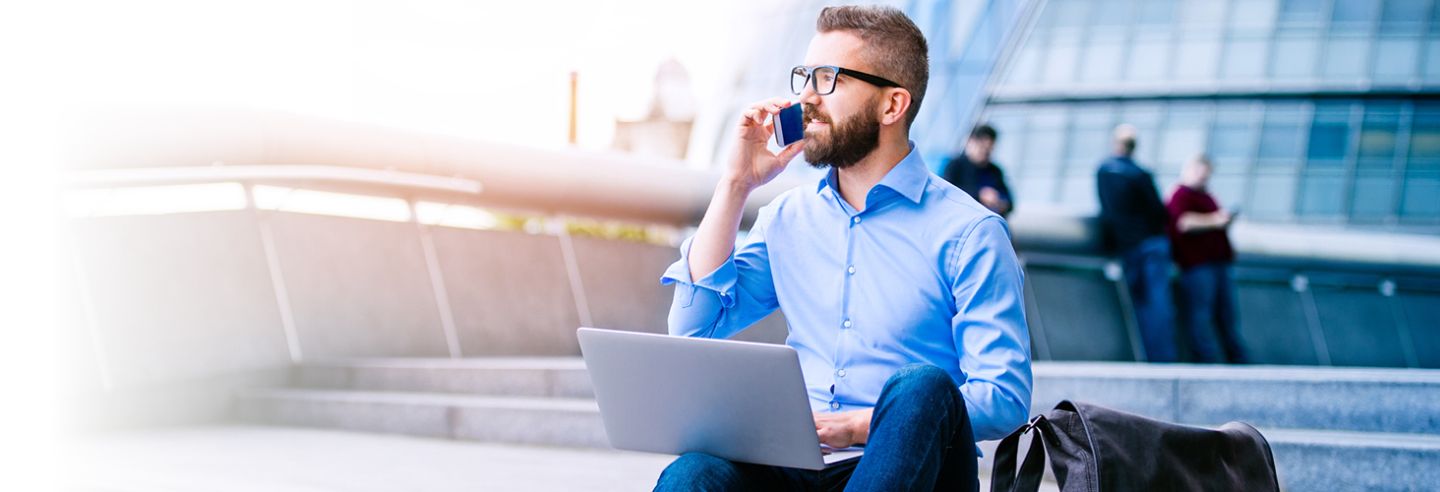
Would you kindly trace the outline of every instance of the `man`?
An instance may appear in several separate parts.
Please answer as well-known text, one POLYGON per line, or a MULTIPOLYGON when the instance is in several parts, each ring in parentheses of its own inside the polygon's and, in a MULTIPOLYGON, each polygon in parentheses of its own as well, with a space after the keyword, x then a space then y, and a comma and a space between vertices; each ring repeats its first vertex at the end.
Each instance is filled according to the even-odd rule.
POLYGON ((1188 332, 1191 349, 1199 362, 1242 363, 1245 359, 1236 328, 1236 301, 1231 272, 1234 253, 1226 232, 1234 218, 1234 214, 1220 208, 1207 188, 1213 167, 1207 156, 1201 155, 1191 160, 1182 170, 1180 183, 1167 204, 1169 215, 1168 229, 1175 263, 1180 267, 1181 319, 1188 332))
POLYGON ((1177 349, 1175 344, 1172 300, 1169 286, 1170 254, 1166 230, 1168 212, 1161 202, 1151 173, 1139 167, 1132 158, 1136 145, 1136 132, 1132 125, 1119 125, 1114 132, 1114 155, 1101 163, 1097 172, 1097 185, 1101 209, 1100 220, 1106 243, 1120 254, 1126 281, 1140 331, 1147 361, 1155 362, 1173 362, 1177 360, 1177 349))
POLYGON ((950 161, 944 169, 944 179, 969 194, 992 211, 1006 218, 1013 209, 1013 199, 1006 183, 1002 169, 995 163, 991 161, 992 152, 997 139, 997 131, 988 124, 981 124, 973 129, 962 153, 950 161))
POLYGON ((774 129, 767 119, 792 103, 779 98, 754 104, 740 118, 737 146, 694 237, 681 245, 681 259, 670 267, 661 281, 677 284, 669 322, 671 335, 729 338, 780 307, 790 325, 787 343, 798 352, 820 440, 832 448, 865 445, 864 457, 820 472, 737 463, 698 453, 685 454, 670 465, 658 479, 657 490, 839 489, 890 490, 977 489, 977 440, 999 439, 1026 422, 1032 385, 1028 332, 1023 310, 1022 275, 1004 220, 930 172, 907 137, 929 80, 925 37, 905 15, 894 8, 848 6, 823 9, 803 65, 795 68, 793 88, 805 110, 805 139, 773 153, 766 148, 774 129), (760 211, 743 246, 734 245, 747 195, 779 174, 803 148, 809 164, 829 171, 823 180, 785 192, 760 211))

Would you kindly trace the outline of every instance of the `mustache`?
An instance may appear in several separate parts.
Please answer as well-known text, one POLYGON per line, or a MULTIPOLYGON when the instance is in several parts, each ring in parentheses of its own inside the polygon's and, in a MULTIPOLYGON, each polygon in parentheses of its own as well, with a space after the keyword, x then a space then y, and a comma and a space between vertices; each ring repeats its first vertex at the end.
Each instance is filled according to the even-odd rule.
POLYGON ((806 103, 802 104, 803 116, 802 120, 803 124, 807 125, 817 121, 826 124, 831 124, 832 122, 829 116, 819 111, 811 104, 806 103))

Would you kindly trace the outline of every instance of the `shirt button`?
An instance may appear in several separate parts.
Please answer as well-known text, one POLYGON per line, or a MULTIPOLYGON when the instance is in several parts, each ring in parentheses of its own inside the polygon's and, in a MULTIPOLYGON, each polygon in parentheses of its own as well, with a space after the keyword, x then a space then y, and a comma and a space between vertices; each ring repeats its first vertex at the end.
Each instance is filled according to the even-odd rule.
POLYGON ((849 328, 853 325, 852 324, 851 320, 846 319, 841 325, 845 328, 849 328))
POLYGON ((850 275, 854 275, 857 269, 853 266, 848 266, 847 271, 850 275))
POLYGON ((852 218, 852 223, 854 224, 858 224, 861 222, 861 218, 857 216, 852 218))
POLYGON ((845 377, 846 373, 847 372, 843 369, 839 369, 836 373, 838 377, 845 377))
POLYGON ((832 402, 830 405, 832 409, 838 409, 840 408, 840 404, 837 402, 832 402))

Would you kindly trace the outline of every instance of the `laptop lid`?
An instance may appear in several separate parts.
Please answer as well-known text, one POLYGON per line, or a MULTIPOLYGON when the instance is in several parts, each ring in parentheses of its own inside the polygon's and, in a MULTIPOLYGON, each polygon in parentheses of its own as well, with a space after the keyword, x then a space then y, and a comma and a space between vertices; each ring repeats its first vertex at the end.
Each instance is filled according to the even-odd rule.
POLYGON ((582 328, 576 331, 609 440, 614 448, 676 455, 697 451, 734 461, 817 470, 840 456, 822 457, 796 351, 789 346, 582 328))

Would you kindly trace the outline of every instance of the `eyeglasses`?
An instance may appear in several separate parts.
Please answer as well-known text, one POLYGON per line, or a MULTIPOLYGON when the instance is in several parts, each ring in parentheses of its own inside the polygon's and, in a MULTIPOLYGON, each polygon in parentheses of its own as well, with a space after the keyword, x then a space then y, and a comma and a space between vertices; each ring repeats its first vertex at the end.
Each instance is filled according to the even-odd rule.
POLYGON ((794 94, 798 95, 802 93, 807 83, 811 84, 816 94, 821 96, 828 95, 834 92, 838 75, 846 75, 879 87, 903 87, 899 84, 881 77, 854 70, 833 66, 819 66, 813 67, 797 66, 792 69, 791 80, 791 87, 794 94))

